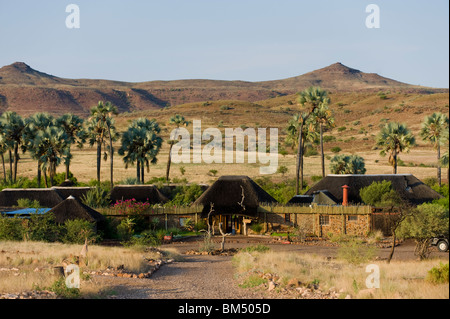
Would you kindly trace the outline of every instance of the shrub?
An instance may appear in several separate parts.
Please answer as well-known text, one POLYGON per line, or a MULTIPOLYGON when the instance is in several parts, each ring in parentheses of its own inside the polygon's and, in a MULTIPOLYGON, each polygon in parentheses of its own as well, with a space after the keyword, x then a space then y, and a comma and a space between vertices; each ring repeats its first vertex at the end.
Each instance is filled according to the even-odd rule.
POLYGON ((334 153, 337 153, 341 151, 341 148, 337 146, 332 148, 331 147, 331 151, 334 153))
POLYGON ((49 213, 42 215, 32 214, 28 223, 27 232, 27 236, 29 240, 35 241, 54 242, 59 240, 61 232, 61 227, 56 224, 54 214, 49 213))
POLYGON ((94 229, 94 224, 86 220, 76 219, 74 220, 67 220, 64 224, 64 234, 61 240, 65 243, 84 244, 86 237, 89 241, 94 242, 98 240, 98 238, 94 229))
POLYGON ((240 250, 244 252, 250 252, 248 253, 254 252, 258 252, 262 253, 266 252, 270 250, 270 248, 264 245, 260 244, 253 246, 248 246, 240 250))
POLYGON ((426 279, 427 281, 432 283, 435 284, 449 283, 449 264, 450 263, 444 264, 440 261, 440 265, 432 268, 428 273, 426 279))
POLYGON ((358 265, 362 263, 366 263, 375 256, 375 247, 365 245, 356 239, 352 239, 348 241, 343 243, 342 243, 338 250, 338 258, 342 259, 352 264, 358 265))
POLYGON ((252 224, 250 227, 251 230, 258 234, 262 231, 263 227, 263 225, 259 223, 254 223, 256 224, 252 224))
POLYGON ((86 205, 93 208, 99 208, 106 207, 110 206, 110 195, 108 190, 101 186, 96 186, 87 192, 85 195, 81 196, 81 201, 86 205))
POLYGON ((0 216, 0 240, 20 241, 24 238, 25 230, 24 226, 23 225, 24 220, 17 217, 10 218, 4 216, 0 216))
POLYGON ((170 201, 169 205, 173 205, 180 206, 189 205, 195 201, 203 192, 202 188, 197 184, 194 183, 190 185, 177 186, 173 192, 172 195, 173 199, 170 201))
POLYGON ((27 198, 19 198, 17 201, 17 207, 28 208, 40 208, 42 207, 39 202, 38 200, 31 200, 27 198))
POLYGON ((380 182, 374 182, 370 185, 366 187, 360 189, 360 196, 363 202, 368 205, 375 206, 382 202, 382 196, 392 191, 391 181, 382 181, 380 182))

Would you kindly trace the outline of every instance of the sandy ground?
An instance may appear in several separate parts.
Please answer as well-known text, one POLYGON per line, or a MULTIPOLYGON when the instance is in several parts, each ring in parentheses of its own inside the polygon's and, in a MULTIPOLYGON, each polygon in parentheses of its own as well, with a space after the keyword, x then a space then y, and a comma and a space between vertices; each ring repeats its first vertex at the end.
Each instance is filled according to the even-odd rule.
MULTIPOLYGON (((183 255, 183 260, 165 265, 150 278, 145 280, 110 277, 95 278, 103 285, 107 285, 113 293, 111 298, 124 299, 255 299, 274 298, 265 292, 239 288, 234 273, 231 256, 189 255, 183 255)), ((327 257, 335 257, 337 253, 337 247, 297 245, 291 244, 273 243, 266 239, 259 239, 248 237, 236 237, 229 238, 225 248, 240 248, 261 243, 275 250, 296 252, 300 254, 307 253, 327 257)), ((396 247, 393 260, 414 260, 414 242, 405 242, 396 247)), ((194 239, 183 243, 178 243, 163 245, 161 249, 168 248, 175 249, 182 254, 191 249, 197 250, 199 246, 199 239, 194 239)), ((433 250, 431 257, 446 260, 450 259, 448 252, 444 253, 433 250)), ((391 248, 381 248, 377 250, 378 258, 387 258, 391 248)))

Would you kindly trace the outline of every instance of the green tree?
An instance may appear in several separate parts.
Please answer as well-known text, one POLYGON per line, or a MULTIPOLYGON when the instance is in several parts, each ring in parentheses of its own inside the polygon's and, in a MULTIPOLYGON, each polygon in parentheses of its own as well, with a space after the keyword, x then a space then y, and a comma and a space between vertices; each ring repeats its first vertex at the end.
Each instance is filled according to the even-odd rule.
POLYGON ((48 187, 47 172, 49 173, 50 180, 50 184, 53 185, 55 174, 56 176, 56 168, 67 155, 68 150, 68 146, 67 142, 68 138, 66 134, 62 128, 54 126, 50 126, 42 130, 37 132, 34 138, 30 141, 31 145, 30 148, 34 150, 35 156, 39 156, 38 160, 41 164, 41 168, 44 173, 45 186, 48 187))
POLYGON ((394 206, 402 204, 402 200, 396 191, 392 187, 391 181, 384 180, 380 182, 373 182, 371 185, 361 188, 359 193, 362 201, 368 205, 382 207, 390 206, 394 206))
POLYGON ((416 248, 415 252, 421 260, 427 258, 429 253, 429 240, 433 237, 445 235, 448 236, 449 228, 449 210, 441 205, 429 203, 426 203, 418 206, 413 213, 409 215, 403 220, 398 229, 398 235, 402 238, 411 238, 415 240, 416 244, 416 248))
POLYGON ((41 168, 43 163, 41 162, 41 158, 48 151, 39 146, 39 143, 35 143, 35 140, 39 133, 45 131, 45 129, 54 125, 54 117, 44 112, 38 112, 29 117, 25 119, 26 126, 23 133, 24 143, 24 147, 30 154, 33 159, 37 160, 37 183, 38 187, 41 187, 41 168))
MULTIPOLYGON (((185 119, 182 115, 176 114, 169 119, 169 124, 175 126, 174 137, 178 138, 178 131, 181 126, 188 126, 190 122, 185 120, 185 119)), ((168 141, 169 145, 169 152, 167 165, 166 172, 166 179, 167 183, 169 182, 169 178, 171 162, 171 153, 173 145, 179 140, 172 139, 168 141)))
MULTIPOLYGON (((300 114, 296 114, 289 120, 288 125, 286 129, 287 133, 286 141, 294 148, 296 145, 298 149, 301 148, 301 150, 297 150, 297 155, 296 180, 300 185, 301 189, 303 190, 304 163, 303 159, 307 148, 316 140, 317 140, 318 136, 316 124, 308 114, 304 112, 300 114)), ((297 195, 300 191, 298 185, 296 188, 297 195)))
POLYGON ((324 152, 323 133, 324 129, 329 129, 335 127, 333 112, 329 109, 328 102, 330 100, 326 99, 315 109, 313 114, 316 120, 319 124, 320 143, 321 157, 322 177, 325 177, 325 165, 324 152))
MULTIPOLYGON (((301 118, 299 131, 303 133, 303 127, 308 119, 315 111, 318 108, 324 103, 329 103, 329 99, 327 96, 327 92, 318 87, 311 87, 299 93, 299 97, 298 101, 302 106, 309 105, 309 110, 302 115, 301 118)), ((296 171, 296 182, 297 180, 296 193, 298 194, 300 193, 299 186, 303 188, 303 184, 300 180, 300 170, 302 165, 303 157, 303 134, 299 134, 298 139, 298 149, 296 171)))
POLYGON ((3 113, 0 117, 0 122, 3 129, 3 133, 6 145, 8 146, 9 157, 10 175, 10 183, 16 182, 17 176, 17 171, 19 158, 19 149, 23 144, 23 132, 25 128, 25 123, 21 116, 15 112, 8 111, 3 113), (12 152, 15 152, 13 157, 12 152), (14 170, 13 167, 13 160, 14 162, 14 170))
POLYGON ((332 174, 365 174, 366 172, 365 164, 364 160, 361 156, 355 155, 345 155, 336 155, 331 159, 330 164, 330 169, 332 174))
POLYGON ((420 135, 424 141, 430 142, 437 151, 437 177, 440 187, 441 185, 441 165, 440 161, 441 153, 441 146, 448 137, 449 133, 448 131, 449 127, 449 118, 445 114, 439 113, 434 113, 431 115, 426 117, 423 123, 420 131, 420 135))
POLYGON ((407 127, 403 124, 393 122, 389 122, 383 127, 380 132, 376 137, 376 145, 382 148, 379 155, 384 156, 389 152, 389 162, 393 168, 393 174, 397 174, 398 157, 399 153, 404 152, 409 152, 410 148, 415 145, 415 139, 413 135, 407 127))
POLYGON ((73 114, 67 113, 56 119, 55 124, 60 127, 64 130, 68 138, 68 149, 67 156, 65 161, 66 169, 66 179, 69 179, 70 171, 70 166, 72 155, 70 149, 72 144, 77 143, 78 148, 82 148, 87 136, 83 126, 84 120, 80 117, 73 114))
MULTIPOLYGON (((91 108, 91 115, 87 123, 87 134, 90 146, 97 145, 97 181, 100 182, 100 177, 102 148, 103 146, 109 150, 110 156, 110 170, 111 190, 113 186, 113 157, 114 151, 112 142, 118 138, 118 134, 115 129, 115 121, 112 115, 117 115, 118 113, 117 107, 112 104, 108 101, 107 102, 99 101, 97 105, 91 108), (109 139, 109 146, 105 145, 109 139)), ((103 158, 107 160, 108 155, 105 151, 103 158)))
POLYGON ((145 118, 140 118, 133 121, 128 128, 122 135, 121 142, 121 146, 118 152, 123 158, 125 164, 125 168, 128 168, 128 165, 136 162, 137 174, 137 183, 144 183, 144 167, 147 167, 147 171, 149 171, 149 164, 157 164, 157 156, 162 145, 162 139, 159 135, 161 130, 158 124, 155 120, 149 120, 145 118))

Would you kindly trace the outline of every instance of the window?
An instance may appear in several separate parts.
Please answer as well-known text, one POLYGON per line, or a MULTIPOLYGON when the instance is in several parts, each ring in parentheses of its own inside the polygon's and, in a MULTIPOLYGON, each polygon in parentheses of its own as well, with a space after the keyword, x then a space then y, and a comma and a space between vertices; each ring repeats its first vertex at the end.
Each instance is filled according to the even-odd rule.
POLYGON ((348 215, 347 217, 347 221, 356 221, 358 220, 358 216, 356 215, 348 215))
POLYGON ((320 225, 324 226, 329 225, 329 216, 327 215, 320 215, 319 220, 320 225))
POLYGON ((290 214, 285 214, 285 222, 290 222, 290 214))

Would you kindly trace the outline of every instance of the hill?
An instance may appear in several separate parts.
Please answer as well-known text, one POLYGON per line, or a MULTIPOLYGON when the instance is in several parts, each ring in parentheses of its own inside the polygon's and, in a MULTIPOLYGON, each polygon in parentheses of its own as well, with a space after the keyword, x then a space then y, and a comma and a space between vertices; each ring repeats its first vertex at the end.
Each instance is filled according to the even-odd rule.
POLYGON ((334 92, 347 92, 397 89, 409 92, 427 93, 448 92, 448 89, 434 89, 416 86, 389 79, 376 74, 362 72, 348 67, 339 63, 295 77, 280 80, 257 82, 194 79, 167 81, 153 81, 136 83, 94 79, 70 79, 62 78, 35 70, 23 62, 17 62, 0 68, 0 112, 10 110, 26 116, 38 111, 51 113, 56 115, 70 112, 83 116, 88 115, 90 108, 100 100, 108 100, 115 104, 121 112, 129 112, 151 110, 158 110, 165 107, 189 103, 224 100, 233 100, 255 102, 290 95, 313 85, 317 85, 334 92))

